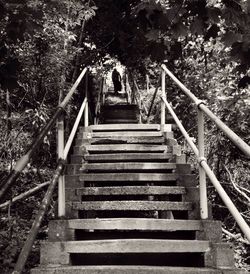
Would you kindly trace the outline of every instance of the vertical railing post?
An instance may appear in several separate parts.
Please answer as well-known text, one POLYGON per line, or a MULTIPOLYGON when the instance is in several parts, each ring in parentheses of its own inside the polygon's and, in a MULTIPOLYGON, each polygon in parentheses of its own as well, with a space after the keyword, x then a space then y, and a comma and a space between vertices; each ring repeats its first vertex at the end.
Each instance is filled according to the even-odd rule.
MULTIPOLYGON (((166 73, 162 68, 162 77, 161 81, 162 91, 162 98, 166 99, 166 91, 165 89, 166 73)), ((161 125, 165 125, 165 122, 166 110, 164 101, 162 99, 161 104, 161 125)))
POLYGON ((142 99, 140 94, 138 93, 139 107, 140 111, 139 118, 139 122, 141 125, 142 121, 142 99))
MULTIPOLYGON (((206 179, 206 175, 205 171, 201 165, 199 165, 199 175, 200 195, 200 213, 201 219, 207 219, 208 217, 208 213, 207 194, 206 179)), ((201 164, 201 161, 205 160, 205 155, 204 136, 204 115, 202 111, 198 108, 198 139, 199 161, 201 164)))
POLYGON ((85 95, 87 99, 84 113, 84 127, 88 127, 89 125, 89 110, 88 95, 88 70, 85 75, 85 95))
MULTIPOLYGON (((58 181, 58 216, 61 217, 65 216, 65 179, 63 175, 60 175, 58 181)), ((63 116, 62 114, 58 120, 57 125, 58 137, 57 135, 58 141, 57 147, 58 159, 63 159, 64 153, 64 115, 63 116)))

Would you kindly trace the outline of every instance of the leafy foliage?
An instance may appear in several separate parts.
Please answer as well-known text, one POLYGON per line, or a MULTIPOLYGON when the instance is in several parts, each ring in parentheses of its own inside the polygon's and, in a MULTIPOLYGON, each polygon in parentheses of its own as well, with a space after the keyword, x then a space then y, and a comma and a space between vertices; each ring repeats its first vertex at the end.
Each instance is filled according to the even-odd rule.
MULTIPOLYGON (((4 181, 18 158, 23 155, 28 146, 37 135, 40 130, 46 123, 71 83, 72 74, 75 68, 77 55, 83 52, 79 45, 78 36, 83 26, 95 13, 95 5, 89 1, 73 1, 69 0, 59 1, 55 0, 51 1, 28 0, 20 1, 10 1, 0 2, 1 6, 0 25, 1 29, 0 36, 0 90, 1 100, 0 105, 1 117, 0 124, 3 129, 0 134, 0 165, 1 183, 4 181)), ((1 232, 0 237, 0 251, 2 255, 0 259, 0 273, 9 273, 13 267, 23 245, 45 192, 41 190, 35 197, 31 197, 10 206, 10 208, 1 212, 0 219, 1 232)), ((50 180, 56 163, 56 149, 55 145, 56 133, 53 129, 45 139, 39 151, 17 181, 15 186, 8 194, 6 198, 9 199, 30 189, 35 186, 50 180)), ((53 200, 37 239, 46 239, 48 219, 53 218, 55 213, 55 203, 53 200)), ((26 268, 29 269, 39 262, 38 246, 36 243, 26 268)), ((69 114, 76 106, 71 105, 68 110, 69 114)))

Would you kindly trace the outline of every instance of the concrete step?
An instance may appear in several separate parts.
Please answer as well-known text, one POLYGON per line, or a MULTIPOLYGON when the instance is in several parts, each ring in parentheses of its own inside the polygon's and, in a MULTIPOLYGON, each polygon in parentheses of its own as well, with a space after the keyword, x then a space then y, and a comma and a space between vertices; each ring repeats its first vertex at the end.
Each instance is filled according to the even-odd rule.
POLYGON ((93 138, 89 139, 83 138, 77 138, 75 141, 75 145, 78 146, 84 144, 126 144, 124 143, 131 144, 164 144, 165 140, 164 137, 156 137, 146 136, 144 137, 140 136, 141 137, 134 136, 112 136, 114 137, 102 138, 93 138))
POLYGON ((197 183, 197 177, 193 174, 184 174, 168 173, 170 174, 164 173, 165 174, 159 173, 158 174, 152 173, 94 173, 82 174, 73 174, 65 175, 66 188, 80 188, 88 185, 83 185, 88 182, 98 184, 98 186, 115 186, 127 184, 130 185, 134 184, 135 185, 145 185, 153 183, 153 184, 167 186, 175 186, 196 187, 197 183))
POLYGON ((93 240, 95 236, 97 239, 117 239, 122 235, 124 239, 133 238, 169 239, 179 239, 189 240, 193 239, 202 240, 208 240, 214 242, 220 242, 222 238, 221 222, 217 221, 207 220, 160 219, 146 217, 142 218, 130 218, 126 217, 120 218, 96 218, 59 220, 53 220, 49 222, 48 241, 70 241, 78 239, 79 240, 93 240), (79 233, 85 236, 84 238, 79 237, 79 233), (100 232, 102 236, 97 237, 100 232))
POLYGON ((83 157, 85 161, 96 162, 100 162, 119 161, 168 161, 172 158, 172 153, 126 153, 118 154, 112 153, 114 154, 108 154, 88 155, 84 155, 84 157, 83 157))
POLYGON ((106 265, 101 265, 99 266, 66 266, 42 267, 36 268, 31 270, 31 274, 91 274, 246 274, 247 272, 242 270, 236 269, 219 269, 196 267, 175 267, 153 266, 123 266, 115 265, 110 266, 106 265))
POLYGON ((192 202, 180 202, 158 201, 132 201, 128 200, 126 201, 99 201, 77 202, 73 202, 72 205, 72 209, 76 210, 91 211, 159 211, 169 211, 167 210, 185 211, 192 210, 193 206, 192 207, 192 202))
MULTIPOLYGON (((161 129, 159 124, 101 124, 97 125, 92 125, 87 128, 89 132, 98 132, 116 131, 160 131, 160 129, 161 129)), ((81 127, 80 127, 80 132, 83 132, 85 128, 81 127)))
POLYGON ((168 194, 181 195, 186 193, 186 192, 184 187, 174 187, 152 186, 123 186, 121 187, 87 187, 80 189, 76 189, 76 195, 88 196, 89 195, 99 196, 100 195, 104 196, 115 195, 170 195, 168 194))
MULTIPOLYGON (((96 253, 100 254, 109 253, 118 253, 122 254, 127 253, 194 253, 198 252, 202 253, 206 252, 210 250, 210 246, 209 241, 193 240, 174 240, 152 239, 113 239, 115 240, 81 241, 52 242, 41 243, 41 260, 45 254, 46 258, 50 254, 54 254, 55 257, 62 255, 58 252, 60 254, 55 254, 57 250, 67 253, 79 253, 92 254, 96 253)), ((48 258, 50 260, 54 258, 48 258)))
POLYGON ((86 161, 91 162, 102 162, 106 163, 111 162, 139 162, 137 161, 144 162, 149 162, 147 161, 156 162, 169 162, 173 157, 172 153, 126 153, 118 154, 114 153, 112 154, 91 154, 93 155, 72 154, 71 157, 70 163, 73 164, 81 164, 81 163, 86 161))
POLYGON ((40 261, 41 265, 68 265, 72 263, 74 265, 99 265, 108 264, 117 265, 117 263, 122 264, 126 262, 132 265, 146 265, 185 266, 196 267, 201 266, 225 269, 230 269, 234 268, 233 259, 233 254, 229 244, 223 243, 213 243, 205 240, 161 239, 150 239, 136 238, 123 239, 118 238, 114 239, 89 240, 69 241, 41 242, 41 253, 40 261))
MULTIPOLYGON (((105 138, 122 137, 163 137, 163 133, 160 131, 124 131, 126 132, 120 131, 115 131, 111 132, 91 132, 87 133, 87 138, 105 138)), ((80 137, 83 137, 83 133, 80 133, 83 131, 79 131, 81 132, 77 135, 80 137)))
POLYGON ((122 173, 127 172, 138 172, 143 173, 143 172, 147 173, 152 172, 168 173, 191 174, 191 169, 189 164, 179 164, 171 163, 143 162, 145 163, 137 162, 118 162, 114 163, 95 163, 73 164, 66 164, 65 174, 77 174, 93 172, 100 173, 98 172, 109 173, 113 173, 118 172, 122 173))
MULTIPOLYGON (((208 222, 205 223, 199 220, 186 220, 164 219, 136 218, 100 218, 98 219, 82 219, 60 220, 56 220, 50 221, 49 226, 49 232, 57 233, 63 228, 67 227, 67 229, 80 230, 111 230, 134 231, 196 231, 202 231, 208 222)), ((212 228, 212 224, 219 226, 221 222, 213 221, 209 221, 210 228, 212 228)))
POLYGON ((121 171, 138 170, 142 172, 144 170, 150 171, 151 170, 163 170, 167 172, 172 171, 176 169, 176 164, 174 163, 150 163, 130 162, 132 163, 129 162, 125 163, 87 163, 82 165, 81 168, 82 171, 107 171, 111 172, 116 171, 121 171))
POLYGON ((74 147, 74 152, 76 153, 80 150, 86 151, 87 152, 91 154, 96 153, 103 153, 124 152, 170 152, 170 147, 165 145, 149 145, 143 144, 145 145, 135 144, 108 144, 104 145, 84 145, 80 147, 74 147))
POLYGON ((221 224, 219 221, 205 220, 163 219, 155 219, 155 217, 151 217, 122 217, 95 218, 60 220, 54 220, 49 222, 48 241, 63 241, 82 240, 117 239, 121 238, 126 239, 144 238, 145 239, 159 239, 208 240, 214 242, 221 242, 222 237, 221 224))
POLYGON ((165 173, 92 173, 94 174, 89 173, 87 174, 82 174, 79 176, 79 180, 82 181, 87 181, 92 182, 99 181, 109 181, 107 182, 116 181, 118 182, 123 181, 142 181, 146 182, 165 181, 176 181, 178 177, 178 174, 172 173, 167 174, 165 173))

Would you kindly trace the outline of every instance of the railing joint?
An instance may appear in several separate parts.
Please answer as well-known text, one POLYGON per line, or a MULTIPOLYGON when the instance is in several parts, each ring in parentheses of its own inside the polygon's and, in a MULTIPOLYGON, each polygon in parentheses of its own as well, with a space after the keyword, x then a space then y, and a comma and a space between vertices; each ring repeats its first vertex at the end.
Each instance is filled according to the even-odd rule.
POLYGON ((60 104, 57 108, 63 111, 64 112, 62 113, 67 115, 66 106, 61 106, 60 104))
POLYGON ((207 162, 207 159, 204 157, 199 157, 198 160, 199 165, 201 166, 201 164, 203 161, 207 162))
POLYGON ((196 104, 197 108, 200 109, 200 105, 206 105, 206 102, 202 100, 197 100, 195 104, 196 104))
POLYGON ((67 162, 66 159, 60 158, 58 160, 58 165, 63 164, 61 165, 65 166, 67 162))

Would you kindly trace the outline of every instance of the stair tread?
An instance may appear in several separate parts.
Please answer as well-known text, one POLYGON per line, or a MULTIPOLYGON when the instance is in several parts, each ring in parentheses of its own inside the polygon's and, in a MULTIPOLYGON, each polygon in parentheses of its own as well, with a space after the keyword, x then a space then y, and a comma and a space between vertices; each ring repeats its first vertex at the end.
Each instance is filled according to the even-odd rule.
POLYGON ((74 229, 100 230, 123 230, 158 231, 179 231, 183 230, 185 231, 202 230, 203 228, 202 222, 199 220, 186 220, 164 219, 137 218, 100 218, 96 219, 81 219, 59 220, 55 220, 51 222, 63 222, 61 223, 67 222, 69 228, 74 229))
POLYGON ((124 186, 120 187, 86 187, 81 189, 77 189, 76 191, 77 195, 150 195, 155 195, 174 194, 183 194, 186 192, 184 187, 176 187, 170 186, 172 187, 158 186, 124 186))
POLYGON ((112 171, 119 170, 171 170, 176 169, 176 164, 174 163, 152 163, 148 162, 146 163, 134 162, 130 163, 129 162, 125 163, 87 163, 82 165, 81 168, 83 170, 90 170, 88 171, 97 170, 108 170, 112 171))
POLYGON ((75 142, 77 143, 75 144, 82 144, 86 143, 94 145, 95 144, 106 144, 119 143, 138 144, 163 144, 164 142, 164 137, 160 136, 153 137, 151 136, 113 136, 113 137, 93 138, 89 139, 81 138, 77 138, 75 142))
POLYGON ((50 242, 42 243, 42 248, 50 249, 58 245, 60 246, 60 248, 69 253, 107 253, 184 253, 205 252, 210 250, 210 246, 209 241, 197 240, 176 240, 154 239, 113 239, 111 240, 94 240, 74 241, 70 241, 50 242))
POLYGON ((138 124, 134 123, 136 124, 106 124, 92 125, 88 127, 90 130, 95 131, 107 131, 118 130, 122 131, 133 130, 151 130, 160 131, 160 125, 158 124, 138 124))
MULTIPOLYGON (((220 274, 227 273, 227 270, 222 270, 210 268, 200 267, 181 267, 159 266, 138 266, 128 265, 130 266, 125 265, 119 266, 121 265, 101 265, 97 266, 55 266, 53 267, 49 266, 45 267, 41 266, 33 269, 31 273, 34 274, 44 273, 49 274, 62 274, 66 273, 79 274, 122 274, 199 274, 197 273, 206 274, 220 274)), ((235 270, 240 272, 231 272, 231 274, 240 273, 248 273, 237 269, 235 270)))
POLYGON ((72 207, 73 209, 82 210, 110 210, 110 211, 114 210, 119 211, 134 211, 132 210, 139 211, 143 211, 166 210, 191 210, 192 208, 192 202, 187 202, 153 201, 133 201, 128 200, 124 201, 98 201, 76 202, 72 202, 72 207))
POLYGON ((88 151, 92 151, 96 152, 105 151, 111 152, 112 151, 116 151, 120 152, 125 151, 165 151, 169 150, 169 146, 165 145, 156 145, 142 144, 144 145, 138 144, 107 144, 103 145, 83 145, 84 148, 88 151))
POLYGON ((121 154, 108 154, 88 155, 84 155, 84 159, 87 161, 107 161, 112 159, 113 160, 155 160, 159 160, 168 159, 172 157, 172 154, 170 153, 123 153, 121 154))
POLYGON ((117 131, 112 132, 98 132, 88 133, 88 138, 105 138, 122 137, 126 136, 127 137, 162 137, 163 135, 161 131, 157 132, 158 131, 153 132, 155 131, 129 131, 123 132, 119 131, 117 131))
POLYGON ((79 180, 82 181, 142 181, 146 182, 157 181, 174 181, 178 178, 178 174, 172 173, 121 173, 86 173, 88 174, 83 174, 79 175, 79 180))

